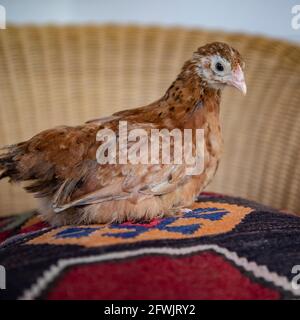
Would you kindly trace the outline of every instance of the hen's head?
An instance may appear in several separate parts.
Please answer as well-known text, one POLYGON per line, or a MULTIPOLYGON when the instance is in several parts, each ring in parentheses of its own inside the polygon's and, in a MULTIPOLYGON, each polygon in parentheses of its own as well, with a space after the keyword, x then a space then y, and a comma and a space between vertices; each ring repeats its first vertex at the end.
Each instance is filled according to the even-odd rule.
POLYGON ((243 71, 245 65, 239 52, 235 49, 224 43, 218 42, 214 42, 199 48, 193 55, 192 62, 195 68, 195 72, 206 82, 208 86, 218 89, 222 88, 226 85, 232 86, 240 90, 245 95, 247 90, 243 71))

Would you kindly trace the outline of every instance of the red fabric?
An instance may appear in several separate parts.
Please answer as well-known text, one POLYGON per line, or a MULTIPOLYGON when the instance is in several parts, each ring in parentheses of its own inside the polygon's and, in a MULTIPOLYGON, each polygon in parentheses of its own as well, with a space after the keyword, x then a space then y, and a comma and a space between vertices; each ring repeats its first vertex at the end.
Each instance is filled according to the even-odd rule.
POLYGON ((8 231, 4 231, 0 232, 0 243, 4 241, 8 238, 12 236, 13 234, 14 233, 10 230, 6 230, 8 231))
POLYGON ((41 221, 41 222, 36 223, 30 226, 21 228, 20 234, 21 233, 27 233, 37 231, 50 226, 49 225, 49 224, 45 222, 41 221))
POLYGON ((177 257, 155 256, 143 257, 127 261, 120 261, 77 266, 70 270, 53 286, 47 299, 279 299, 279 293, 274 290, 253 282, 223 258, 213 253, 207 252, 193 256, 177 257))

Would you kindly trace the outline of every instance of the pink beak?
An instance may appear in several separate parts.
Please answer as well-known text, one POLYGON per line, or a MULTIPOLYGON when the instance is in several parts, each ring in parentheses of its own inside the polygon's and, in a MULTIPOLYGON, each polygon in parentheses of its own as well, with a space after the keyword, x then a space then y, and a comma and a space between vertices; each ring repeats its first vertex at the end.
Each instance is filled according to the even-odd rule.
POLYGON ((245 96, 247 92, 247 88, 245 80, 244 74, 240 66, 238 64, 238 66, 233 72, 232 78, 229 82, 228 84, 233 86, 239 90, 240 90, 245 96))

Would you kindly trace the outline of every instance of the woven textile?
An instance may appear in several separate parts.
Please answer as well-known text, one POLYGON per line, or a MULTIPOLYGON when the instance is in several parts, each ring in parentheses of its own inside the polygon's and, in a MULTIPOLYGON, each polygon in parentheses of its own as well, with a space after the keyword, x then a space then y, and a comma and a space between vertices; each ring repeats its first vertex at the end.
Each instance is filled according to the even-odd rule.
POLYGON ((102 225, 50 227, 33 213, 0 219, 0 238, 2 242, 0 249, 0 264, 6 268, 7 277, 6 290, 0 290, 0 297, 4 299, 190 299, 287 299, 300 297, 300 291, 292 286, 292 267, 300 263, 300 217, 286 214, 242 199, 206 193, 201 195, 190 211, 171 218, 158 219, 147 223, 130 223, 102 225))
MULTIPOLYGON (((176 28, 108 26, 61 26, 57 27, 9 26, 0 35, 0 145, 14 143, 27 139, 42 130, 61 124, 75 125, 90 119, 108 115, 116 111, 144 105, 159 98, 175 78, 185 60, 190 58, 193 51, 200 46, 213 41, 225 41, 240 51, 246 61, 246 79, 249 93, 244 97, 231 88, 226 89, 222 98, 222 122, 225 144, 225 151, 217 175, 208 190, 248 198, 281 209, 288 209, 300 213, 300 150, 299 146, 300 132, 300 50, 298 46, 278 41, 250 36, 176 28)), ((36 207, 33 198, 25 193, 19 186, 11 186, 5 181, 0 182, 0 215, 22 212, 36 207)))

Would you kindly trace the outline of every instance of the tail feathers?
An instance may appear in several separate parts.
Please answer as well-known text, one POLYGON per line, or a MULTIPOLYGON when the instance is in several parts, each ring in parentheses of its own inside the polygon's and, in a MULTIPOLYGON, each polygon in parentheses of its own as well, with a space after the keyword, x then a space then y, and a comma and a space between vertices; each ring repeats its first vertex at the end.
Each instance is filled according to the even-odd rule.
POLYGON ((53 180, 37 180, 25 187, 25 190, 30 193, 34 193, 36 198, 41 198, 51 196, 55 193, 60 186, 61 182, 55 179, 51 179, 53 180))
POLYGON ((6 146, 1 148, 0 150, 4 150, 4 153, 0 154, 0 180, 4 178, 9 177, 11 181, 18 181, 18 178, 19 172, 17 168, 18 163, 18 159, 24 152, 24 143, 18 143, 20 144, 6 146))
POLYGON ((19 143, 21 144, 7 146, 0 149, 5 151, 0 156, 0 179, 9 178, 10 182, 29 181, 32 183, 24 187, 27 192, 34 193, 36 197, 44 197, 52 195, 57 191, 61 183, 55 178, 53 165, 42 161, 38 161, 33 157, 32 157, 29 165, 20 164, 22 158, 30 156, 26 151, 26 143, 19 143))

